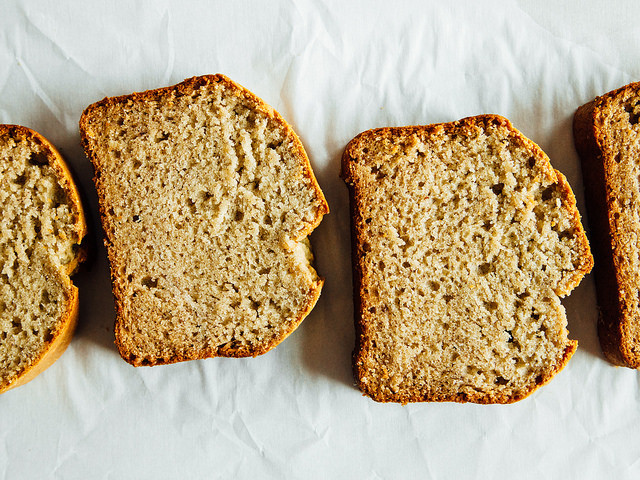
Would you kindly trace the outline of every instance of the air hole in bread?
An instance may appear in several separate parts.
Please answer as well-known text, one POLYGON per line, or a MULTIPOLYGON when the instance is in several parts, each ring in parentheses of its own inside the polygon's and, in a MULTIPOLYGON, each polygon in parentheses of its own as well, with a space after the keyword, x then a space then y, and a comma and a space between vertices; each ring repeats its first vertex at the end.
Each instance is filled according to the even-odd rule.
POLYGON ((497 195, 501 194, 504 188, 504 183, 500 183, 496 184, 491 187, 493 192, 497 195))
POLYGON ((55 210, 63 204, 67 204, 68 202, 65 191, 58 185, 53 189, 54 191, 52 201, 52 206, 55 210))
POLYGON ((640 102, 636 101, 625 105, 625 110, 629 115, 629 122, 631 125, 635 125, 639 123, 640 117, 640 102))
POLYGON ((45 288, 42 292, 40 302, 41 300, 41 304, 45 305, 51 303, 52 300, 50 292, 46 289, 45 288))
POLYGON ((198 194, 201 201, 204 202, 212 198, 213 196, 214 195, 207 191, 202 191, 198 194))
POLYGON ((494 311, 498 309, 498 303, 493 301, 485 303, 487 310, 492 311, 494 311))
POLYGON ((554 187, 550 186, 550 187, 545 188, 542 193, 541 196, 542 201, 546 201, 550 200, 553 196, 554 192, 554 187))
POLYGON ((141 285, 148 288, 156 288, 158 285, 158 279, 154 278, 150 276, 145 276, 141 281, 141 285))
POLYGON ((381 167, 376 165, 371 168, 371 172, 374 176, 375 175, 376 180, 380 180, 384 179, 387 175, 383 172, 381 171, 381 167))
POLYGON ((563 240, 564 239, 572 239, 574 236, 574 231, 572 230, 565 230, 559 233, 559 239, 563 240))
POLYGON ((155 138, 155 142, 158 143, 165 141, 169 138, 170 135, 168 133, 164 132, 162 132, 155 138))
POLYGON ((20 186, 24 186, 25 185, 27 180, 27 176, 26 173, 24 173, 20 175, 14 180, 14 183, 20 185, 20 186))
POLYGON ((492 268, 492 264, 487 262, 480 264, 478 268, 478 271, 480 275, 486 275, 491 272, 492 268))
POLYGON ((49 159, 46 153, 42 152, 35 152, 30 155, 29 159, 29 163, 32 165, 37 166, 41 166, 48 165, 49 163, 49 159))

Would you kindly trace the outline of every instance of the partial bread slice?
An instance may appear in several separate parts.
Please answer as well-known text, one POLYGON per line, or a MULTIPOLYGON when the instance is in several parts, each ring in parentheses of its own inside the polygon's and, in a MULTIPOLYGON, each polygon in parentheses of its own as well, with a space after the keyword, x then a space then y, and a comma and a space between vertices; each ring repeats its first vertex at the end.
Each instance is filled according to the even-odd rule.
POLYGON ((564 176, 551 167, 548 157, 501 116, 485 115, 444 124, 370 130, 351 140, 344 153, 342 174, 350 189, 352 213, 354 288, 356 324, 355 376, 361 391, 380 402, 449 401, 485 403, 509 403, 526 397, 564 367, 578 344, 568 339, 567 322, 559 297, 568 294, 591 269, 593 261, 572 192, 564 176))
POLYGON ((86 233, 86 225, 79 195, 68 168, 59 153, 45 138, 28 128, 12 125, 0 125, 0 202, 1 208, 0 239, 0 256, 2 263, 0 274, 0 393, 28 382, 54 362, 66 348, 70 341, 77 321, 78 305, 78 292, 69 277, 84 258, 84 249, 79 246, 86 233))
POLYGON ((123 358, 134 365, 154 365, 215 356, 240 357, 262 355, 287 337, 313 308, 323 283, 311 265, 312 257, 307 238, 329 208, 315 179, 301 141, 279 114, 253 94, 222 75, 194 77, 175 86, 103 100, 86 108, 79 123, 84 147, 93 164, 116 301, 116 343, 123 358))
POLYGON ((597 261, 595 271, 599 307, 598 332, 602 349, 607 358, 614 364, 634 368, 640 368, 640 250, 638 243, 640 226, 640 82, 627 85, 597 98, 578 109, 574 117, 574 137, 576 148, 581 157, 591 235, 597 261))

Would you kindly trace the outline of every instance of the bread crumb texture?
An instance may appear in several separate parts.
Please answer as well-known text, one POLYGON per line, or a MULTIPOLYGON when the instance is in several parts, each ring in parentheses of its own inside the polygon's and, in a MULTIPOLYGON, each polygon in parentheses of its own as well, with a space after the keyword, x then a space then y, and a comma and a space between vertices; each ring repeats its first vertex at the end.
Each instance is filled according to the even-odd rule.
POLYGON ((574 138, 582 163, 594 251, 597 260, 595 269, 600 311, 598 329, 601 346, 608 359, 614 364, 640 369, 640 251, 638 247, 638 236, 640 232, 640 82, 630 84, 606 94, 579 108, 574 119, 574 138))
POLYGON ((565 312, 559 298, 569 293, 591 268, 593 261, 572 192, 565 178, 552 168, 546 155, 502 117, 487 115, 431 126, 379 129, 362 133, 347 146, 343 160, 343 174, 351 190, 354 253, 357 343, 354 358, 355 377, 362 391, 377 401, 468 401, 480 403, 509 403, 523 398, 544 383, 565 365, 577 346, 568 336, 565 312))
POLYGON ((221 75, 190 78, 175 86, 127 96, 106 99, 87 108, 80 122, 84 146, 95 167, 95 181, 99 197, 117 307, 116 343, 124 359, 135 365, 150 365, 215 356, 253 356, 267 352, 293 331, 312 308, 320 293, 322 282, 311 265, 312 257, 307 237, 329 210, 299 139, 277 112, 247 90, 221 75))
POLYGON ((60 156, 46 140, 31 130, 18 126, 0 125, 0 216, 0 256, 2 263, 0 274, 0 392, 12 387, 62 341, 61 334, 70 335, 70 324, 76 322, 72 315, 77 308, 77 292, 67 276, 75 269, 81 256, 79 244, 85 232, 84 218, 75 188, 60 156))

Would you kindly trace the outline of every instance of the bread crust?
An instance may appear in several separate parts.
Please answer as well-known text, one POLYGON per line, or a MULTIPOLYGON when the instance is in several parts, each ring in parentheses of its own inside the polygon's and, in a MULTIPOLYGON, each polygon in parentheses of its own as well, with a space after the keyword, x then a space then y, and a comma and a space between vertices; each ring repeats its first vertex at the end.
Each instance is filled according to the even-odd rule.
POLYGON ((482 404, 506 404, 518 401, 530 395, 565 367, 577 348, 577 341, 569 340, 562 356, 552 370, 537 378, 530 388, 513 396, 506 396, 493 393, 477 394, 461 393, 453 396, 434 393, 428 396, 411 395, 404 392, 385 394, 362 381, 369 369, 366 358, 371 358, 368 338, 370 337, 368 317, 372 315, 364 309, 363 304, 367 296, 366 287, 368 280, 364 274, 362 246, 365 240, 365 219, 363 214, 366 210, 361 198, 357 177, 353 169, 356 151, 374 137, 384 137, 393 138, 399 135, 412 135, 427 136, 442 132, 458 131, 475 127, 480 124, 493 124, 504 127, 513 132, 536 157, 542 160, 549 175, 559 185, 568 210, 573 212, 573 221, 578 227, 575 233, 582 250, 586 252, 574 274, 555 290, 557 294, 563 296, 569 293, 593 267, 593 258, 590 253, 589 243, 581 224, 575 197, 565 177, 558 171, 553 169, 547 156, 536 144, 517 131, 507 119, 497 115, 490 114, 464 118, 459 121, 422 126, 390 127, 374 129, 363 132, 350 141, 343 152, 341 175, 348 187, 350 201, 351 219, 354 319, 356 334, 356 344, 353 354, 353 368, 356 384, 363 394, 379 402, 396 402, 404 404, 411 402, 433 401, 470 402, 482 404))
POLYGON ((613 166, 616 161, 612 153, 606 148, 603 129, 603 109, 612 103, 630 95, 640 96, 640 81, 626 85, 596 98, 592 101, 578 108, 574 115, 573 128, 575 146, 581 160, 585 189, 585 196, 589 219, 591 240, 596 258, 595 276, 598 302, 599 306, 598 331, 601 348, 607 359, 615 365, 633 368, 640 368, 640 345, 635 344, 629 333, 629 325, 639 323, 640 319, 634 318, 626 303, 625 296, 633 287, 616 264, 616 257, 625 254, 621 248, 626 230, 616 222, 614 210, 610 207, 617 202, 610 183, 615 177, 613 166))
MULTIPOLYGON (((176 85, 120 96, 106 98, 89 106, 84 110, 79 123, 82 145, 95 170, 94 181, 98 195, 100 215, 105 234, 105 243, 110 264, 114 265, 116 254, 113 246, 114 232, 106 214, 107 206, 104 201, 104 189, 97 155, 92 146, 90 138, 92 134, 91 119, 96 111, 114 104, 144 101, 148 101, 170 95, 185 94, 214 83, 222 84, 237 96, 251 100, 259 111, 278 124, 292 141, 295 154, 303 168, 304 176, 311 184, 321 204, 316 216, 297 231, 292 233, 291 240, 295 242, 304 239, 318 226, 325 214, 329 213, 328 204, 313 173, 309 159, 299 138, 291 127, 278 112, 253 93, 222 74, 191 77, 176 85)), ((307 294, 307 303, 294 320, 288 322, 288 329, 268 343, 250 347, 233 343, 229 343, 205 350, 193 350, 184 355, 175 355, 170 358, 141 358, 132 353, 122 338, 120 330, 123 324, 124 312, 123 308, 124 288, 120 288, 121 280, 112 267, 111 274, 113 292, 116 302, 115 343, 123 359, 134 366, 151 366, 212 357, 254 357, 268 352, 293 332, 314 307, 320 295, 324 280, 320 277, 307 294)))
POLYGON ((58 323, 58 329, 54 332, 52 340, 39 358, 20 374, 14 382, 0 386, 0 393, 7 391, 19 386, 26 384, 48 368, 62 355, 70 343, 76 328, 77 324, 79 308, 79 300, 78 289, 71 282, 68 276, 64 276, 68 282, 67 290, 69 295, 69 307, 63 314, 58 323))
POLYGON ((63 283, 65 291, 68 297, 67 308, 57 323, 57 328, 52 334, 52 339, 47 346, 41 353, 40 357, 33 362, 11 383, 0 383, 0 393, 4 392, 25 384, 30 381, 49 367, 59 358, 69 345, 77 325, 79 308, 79 299, 78 290, 71 281, 70 276, 77 271, 80 263, 86 260, 87 252, 86 243, 81 241, 87 236, 87 223, 79 192, 70 169, 59 152, 48 140, 38 133, 26 127, 17 125, 0 125, 0 136, 8 135, 14 138, 27 138, 43 146, 47 153, 49 164, 56 172, 61 185, 70 201, 75 207, 78 213, 75 229, 81 242, 75 259, 56 272, 56 280, 63 283))

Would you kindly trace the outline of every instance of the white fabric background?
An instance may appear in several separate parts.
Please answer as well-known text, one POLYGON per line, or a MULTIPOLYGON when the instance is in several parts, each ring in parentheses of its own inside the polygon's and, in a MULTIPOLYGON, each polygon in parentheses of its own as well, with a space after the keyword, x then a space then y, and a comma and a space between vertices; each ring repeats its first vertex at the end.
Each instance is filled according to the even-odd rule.
POLYGON ((586 224, 583 185, 570 129, 574 109, 600 94, 640 78, 640 3, 633 1, 455 1, 223 1, 35 1, 3 0, 0 4, 0 123, 19 123, 39 131, 57 145, 77 173, 87 198, 95 232, 101 236, 89 163, 80 148, 77 123, 84 107, 104 97, 173 84, 193 75, 221 72, 248 88, 280 111, 301 137, 332 210, 312 236, 319 271, 327 280, 318 306, 293 335, 272 352, 254 359, 214 359, 136 370, 120 359, 113 344, 114 310, 105 253, 99 237, 95 264, 75 278, 81 294, 80 326, 70 348, 54 366, 27 385, 0 396, 0 477, 8 479, 51 478, 306 478, 518 478, 635 479, 640 477, 640 377, 637 371, 610 366, 602 357, 595 332, 596 309, 593 279, 589 276, 566 301, 571 336, 579 340, 579 349, 566 368, 551 383, 524 401, 508 406, 440 404, 381 405, 361 396, 352 383, 350 357, 354 342, 347 189, 338 176, 341 151, 353 136, 368 128, 451 121, 477 113, 503 114, 548 153, 554 166, 566 174, 576 194, 586 224))

